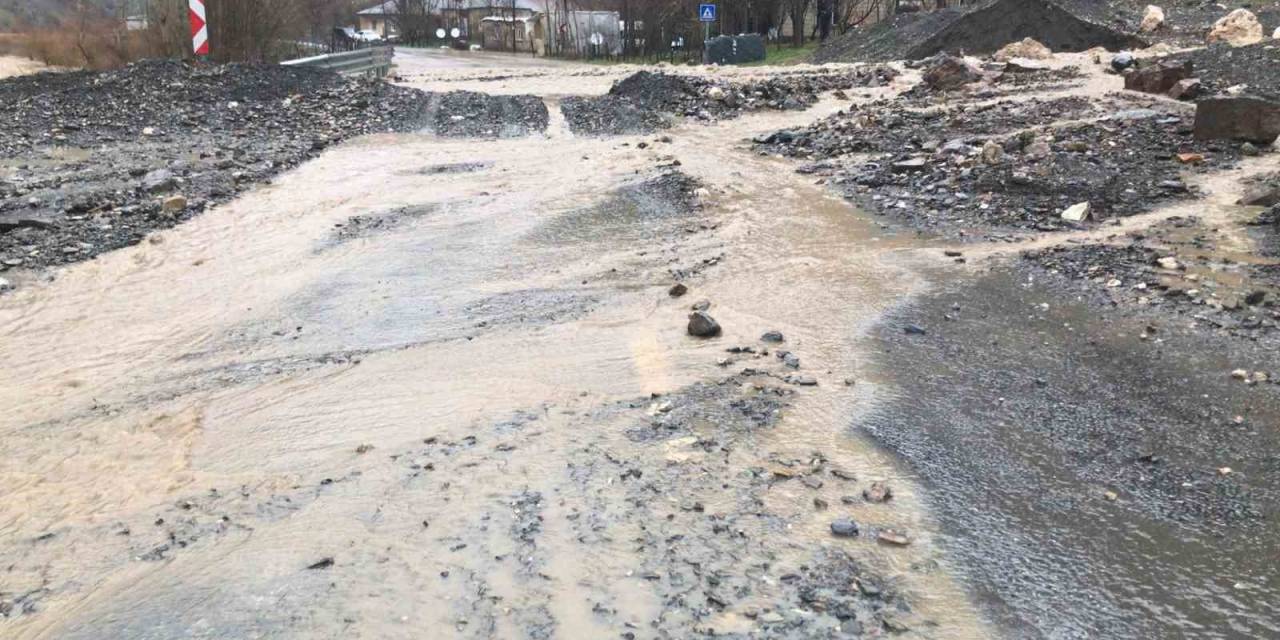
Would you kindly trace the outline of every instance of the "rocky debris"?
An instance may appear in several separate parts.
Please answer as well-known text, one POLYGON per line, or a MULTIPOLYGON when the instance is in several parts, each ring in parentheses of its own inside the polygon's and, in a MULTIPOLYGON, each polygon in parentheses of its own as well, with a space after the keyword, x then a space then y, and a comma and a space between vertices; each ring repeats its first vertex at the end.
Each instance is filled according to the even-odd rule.
POLYGON ((710 315, 703 311, 695 311, 689 315, 689 319, 687 329, 689 335, 697 337, 712 337, 719 336, 722 331, 721 327, 710 315))
POLYGON ((1134 66, 1136 62, 1135 56, 1131 52, 1123 51, 1113 56, 1110 63, 1111 68, 1115 71, 1122 72, 1134 66))
POLYGON ((1054 51, 1083 51, 1098 45, 1113 50, 1142 47, 1146 43, 1139 38, 1107 27, 1105 20, 1095 20, 1083 14, 1076 5, 1050 0, 984 0, 967 7, 899 14, 875 24, 857 28, 824 44, 813 56, 816 62, 851 62, 923 59, 941 53, 987 54, 995 52, 1009 43, 1031 38, 1054 51))
POLYGON ((1246 187, 1244 195, 1239 201, 1240 205, 1270 207, 1280 204, 1280 172, 1274 172, 1256 177, 1250 180, 1246 187))
POLYGON ((1210 30, 1206 38, 1206 44, 1224 43, 1234 46, 1241 46, 1254 44, 1263 40, 1263 29, 1255 14, 1248 10, 1241 8, 1233 11, 1216 22, 1210 30))
POLYGON ((562 101, 562 110, 572 131, 579 134, 602 135, 648 132, 670 126, 675 117, 686 117, 709 121, 739 117, 743 113, 762 109, 795 110, 807 108, 818 100, 818 95, 825 92, 886 84, 898 74, 890 67, 876 66, 863 68, 773 75, 763 80, 740 83, 689 76, 641 71, 615 82, 608 94, 601 96, 573 96, 562 101))
POLYGON ((857 537, 859 534, 859 527, 857 523, 851 519, 847 518, 843 518, 835 520, 830 523, 830 529, 833 535, 840 537, 857 537))
POLYGON ((1139 31, 1146 33, 1152 33, 1160 29, 1163 25, 1165 21, 1165 14, 1162 8, 1154 5, 1148 5, 1145 10, 1143 17, 1139 25, 1139 31))
POLYGON ((957 89, 965 85, 981 80, 983 76, 980 71, 961 58, 943 54, 937 57, 928 63, 922 79, 924 85, 935 91, 948 91, 957 89))
MULTIPOLYGON (((1269 42, 1239 47, 1220 44, 1178 54, 1177 58, 1192 61, 1196 74, 1203 84, 1207 94, 1220 94, 1243 91, 1247 94, 1272 100, 1280 100, 1280 47, 1269 42)), ((1280 21, 1280 11, 1276 17, 1280 21)))
POLYGON ((545 131, 549 121, 549 115, 545 104, 540 97, 529 95, 491 95, 468 91, 428 94, 426 108, 426 129, 442 137, 491 138, 509 138, 524 137, 533 133, 545 131))
POLYGON ((1175 100, 1192 100, 1202 95, 1204 91, 1201 81, 1197 78, 1189 78, 1180 80, 1173 85, 1166 94, 1175 100))
POLYGON ((491 100, 475 94, 438 96, 381 82, 350 79, 315 69, 274 65, 195 65, 161 59, 137 63, 115 71, 47 73, 11 78, 0 82, 0 157, 14 160, 0 182, 0 260, 21 259, 26 269, 86 260, 102 252, 137 243, 151 231, 173 227, 206 209, 289 169, 343 140, 375 132, 411 132, 433 127, 448 135, 488 134, 495 130, 492 119, 513 117, 533 129, 545 126, 545 109, 535 97, 504 97, 491 100), (494 104, 520 104, 543 113, 526 117, 505 108, 488 108, 494 104))
POLYGON ((1214 140, 1221 139, 1240 140, 1268 146, 1280 136, 1280 102, 1247 96, 1223 96, 1198 100, 1195 117, 1194 133, 1197 140, 1214 140))
POLYGON ((1064 220, 1075 222, 1082 222, 1088 220, 1091 214, 1091 206, 1089 202, 1082 202, 1071 206, 1062 212, 1060 217, 1064 220))
POLYGON ((1032 38, 1024 38, 1023 40, 1011 43, 1003 47, 993 55, 993 60, 1005 62, 1015 59, 1046 60, 1053 57, 1052 50, 1032 38))
POLYGON ((688 287, 682 283, 676 283, 669 288, 668 293, 670 297, 680 297, 688 293, 688 287))
POLYGON ((780 331, 772 330, 765 333, 761 337, 761 341, 772 343, 780 343, 784 342, 784 336, 780 331))
POLYGON ((1168 59, 1159 59, 1149 63, 1141 64, 1135 69, 1125 74, 1124 78, 1126 90, 1138 91, 1155 94, 1168 94, 1179 82, 1192 78, 1193 74, 1193 64, 1189 61, 1180 62, 1168 59))
POLYGON ((893 498, 893 493, 890 487, 886 484, 882 482, 874 482, 871 486, 863 490, 863 497, 867 502, 876 503, 883 503, 888 501, 893 498))
POLYGON ((1280 270, 1271 265, 1236 262, 1214 251, 1218 231, 1205 228, 1193 218, 1175 218, 1131 239, 1127 244, 1091 244, 1023 252, 1023 259, 1069 280, 1081 282, 1113 302, 1128 308, 1159 311, 1191 319, 1204 328, 1252 338, 1280 331, 1280 308, 1275 297, 1280 288, 1280 270))
POLYGON ((953 229, 1007 227, 1047 231, 1078 225, 1061 219, 1063 210, 1087 199, 1093 220, 1135 215, 1171 200, 1199 197, 1183 182, 1183 171, 1212 171, 1232 166, 1241 153, 1236 146, 1194 139, 1189 116, 1156 108, 1132 108, 1133 103, 1093 101, 1073 97, 1044 101, 1014 101, 926 110, 907 109, 898 101, 874 104, 837 115, 800 130, 776 133, 762 147, 827 167, 820 171, 830 185, 869 210, 922 227, 953 229), (1177 154, 1199 154, 1204 162, 1183 165, 1177 154), (840 163, 842 157, 854 153, 871 155, 840 163), (1046 128, 1043 122, 1085 120, 1046 128), (1002 148, 997 154, 988 142, 1002 148))

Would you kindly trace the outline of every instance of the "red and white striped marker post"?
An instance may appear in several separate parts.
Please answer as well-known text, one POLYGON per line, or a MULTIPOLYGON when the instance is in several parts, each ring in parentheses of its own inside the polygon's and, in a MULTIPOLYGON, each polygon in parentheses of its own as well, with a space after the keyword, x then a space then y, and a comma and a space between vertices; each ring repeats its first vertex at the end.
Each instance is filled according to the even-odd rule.
POLYGON ((189 17, 191 28, 194 55, 202 57, 209 55, 208 32, 204 0, 189 0, 189 17))

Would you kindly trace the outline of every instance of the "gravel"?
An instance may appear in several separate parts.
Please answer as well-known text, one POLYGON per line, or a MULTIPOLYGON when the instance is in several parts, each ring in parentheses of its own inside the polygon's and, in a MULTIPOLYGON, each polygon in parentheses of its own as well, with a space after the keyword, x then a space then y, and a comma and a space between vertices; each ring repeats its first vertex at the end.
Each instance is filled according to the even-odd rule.
POLYGON ((866 86, 883 86, 898 74, 892 68, 877 66, 862 69, 777 75, 764 80, 741 83, 645 71, 641 71, 616 82, 606 95, 587 97, 578 96, 567 98, 562 102, 562 110, 573 133, 591 135, 612 135, 649 132, 670 126, 678 115, 707 121, 734 118, 746 112, 766 109, 781 110, 804 109, 816 102, 820 93, 866 86))
POLYGON ((1280 47, 1275 40, 1265 40, 1258 44, 1240 47, 1219 44, 1180 55, 1179 59, 1190 59, 1196 75, 1210 94, 1222 92, 1235 85, 1248 85, 1247 93, 1274 100, 1280 100, 1280 47))
POLYGON ((429 94, 380 82, 347 79, 325 71, 272 65, 199 66, 157 59, 106 72, 43 73, 0 81, 0 269, 42 267, 76 262, 113 249, 138 243, 151 231, 172 227, 206 209, 309 159, 335 143, 360 135, 378 132, 434 131, 443 136, 511 136, 546 129, 547 111, 539 99, 529 96, 492 97, 474 93, 429 94))

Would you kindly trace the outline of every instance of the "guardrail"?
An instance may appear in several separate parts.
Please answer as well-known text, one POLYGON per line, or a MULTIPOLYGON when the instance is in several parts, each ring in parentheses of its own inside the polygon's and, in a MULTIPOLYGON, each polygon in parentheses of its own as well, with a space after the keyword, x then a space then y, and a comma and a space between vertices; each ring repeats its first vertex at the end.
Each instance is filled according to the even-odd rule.
POLYGON ((347 52, 323 55, 286 61, 280 64, 288 66, 304 66, 330 70, 343 75, 363 75, 381 78, 389 72, 394 54, 394 48, 389 46, 374 47, 347 52))

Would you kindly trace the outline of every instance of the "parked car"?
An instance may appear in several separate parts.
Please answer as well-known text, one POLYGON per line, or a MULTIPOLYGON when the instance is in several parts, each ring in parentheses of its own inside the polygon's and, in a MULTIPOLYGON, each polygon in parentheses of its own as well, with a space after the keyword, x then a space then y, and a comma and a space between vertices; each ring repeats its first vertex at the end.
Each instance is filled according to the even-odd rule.
POLYGON ((372 43, 377 43, 382 41, 383 37, 375 31, 371 30, 361 30, 356 32, 356 39, 361 42, 372 43))

